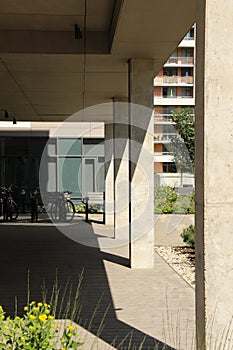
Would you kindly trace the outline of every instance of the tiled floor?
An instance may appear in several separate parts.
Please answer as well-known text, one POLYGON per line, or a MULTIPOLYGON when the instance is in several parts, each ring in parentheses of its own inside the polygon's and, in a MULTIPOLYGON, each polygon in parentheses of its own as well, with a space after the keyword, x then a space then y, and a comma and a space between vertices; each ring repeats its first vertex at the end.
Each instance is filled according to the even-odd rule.
POLYGON ((99 247, 102 241, 113 240, 110 227, 107 231, 100 225, 91 225, 79 220, 66 235, 50 224, 31 224, 27 223, 13 224, 0 224, 0 274, 1 278, 0 297, 0 302, 9 313, 14 313, 15 296, 20 311, 28 298, 27 276, 30 275, 30 300, 41 300, 41 285, 49 298, 57 271, 60 288, 60 295, 64 294, 66 282, 73 288, 71 292, 67 292, 64 298, 64 306, 71 299, 74 303, 76 286, 83 270, 83 278, 80 299, 81 308, 75 320, 84 328, 90 330, 92 334, 99 335, 103 343, 90 345, 90 337, 86 344, 85 349, 98 349, 103 350, 108 348, 107 344, 113 344, 115 348, 120 349, 139 348, 140 344, 144 342, 142 349, 165 349, 164 343, 176 349, 189 350, 194 348, 192 344, 194 337, 194 292, 155 252, 155 268, 151 270, 132 270, 127 267, 127 247, 103 248, 99 247), (80 243, 78 237, 86 237, 89 246, 80 243), (75 240, 68 238, 75 232, 75 240), (92 247, 94 241, 96 248, 92 247))

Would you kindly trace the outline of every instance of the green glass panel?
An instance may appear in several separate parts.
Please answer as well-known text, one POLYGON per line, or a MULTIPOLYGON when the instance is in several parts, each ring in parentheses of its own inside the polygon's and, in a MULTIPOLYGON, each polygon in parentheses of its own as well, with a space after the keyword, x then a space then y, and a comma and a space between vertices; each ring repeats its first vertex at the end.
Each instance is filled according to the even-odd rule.
POLYGON ((74 157, 70 157, 68 158, 59 158, 59 191, 61 192, 68 191, 72 192, 72 197, 77 197, 81 196, 81 158, 74 157))
POLYGON ((59 155, 81 155, 81 139, 70 139, 66 138, 68 139, 58 139, 58 149, 59 155))

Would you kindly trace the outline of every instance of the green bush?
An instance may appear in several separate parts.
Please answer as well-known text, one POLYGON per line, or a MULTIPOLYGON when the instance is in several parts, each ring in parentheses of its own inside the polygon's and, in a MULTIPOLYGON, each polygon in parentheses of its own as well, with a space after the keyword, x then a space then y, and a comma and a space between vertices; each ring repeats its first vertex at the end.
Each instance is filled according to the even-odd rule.
POLYGON ((59 334, 60 325, 55 322, 54 317, 51 313, 51 309, 50 305, 42 302, 36 304, 33 300, 29 305, 24 307, 25 314, 21 318, 17 316, 14 318, 7 317, 5 320, 5 313, 1 305, 0 308, 0 350, 41 350, 45 349, 49 350, 53 350, 62 349, 60 350, 77 349, 84 344, 80 341, 78 339, 77 329, 70 324, 65 327, 63 332, 59 334))
POLYGON ((185 228, 181 234, 181 238, 182 237, 184 242, 188 244, 187 245, 194 249, 195 247, 195 229, 193 225, 192 224, 190 225, 186 228, 185 228))
POLYGON ((195 197, 194 190, 191 194, 187 195, 179 195, 175 192, 175 188, 174 188, 170 186, 161 186, 156 189, 154 200, 154 210, 155 214, 162 214, 160 213, 169 214, 173 214, 171 213, 180 214, 192 214, 194 213, 195 201, 195 197))
POLYGON ((85 211, 85 205, 83 204, 78 204, 80 205, 75 205, 75 211, 78 213, 84 213, 85 211))
MULTIPOLYGON (((81 205, 75 205, 75 211, 79 213, 85 213, 86 208, 84 207, 87 207, 83 204, 79 204, 81 205)), ((88 208, 88 212, 91 213, 98 213, 102 211, 96 206, 89 205, 88 208)))

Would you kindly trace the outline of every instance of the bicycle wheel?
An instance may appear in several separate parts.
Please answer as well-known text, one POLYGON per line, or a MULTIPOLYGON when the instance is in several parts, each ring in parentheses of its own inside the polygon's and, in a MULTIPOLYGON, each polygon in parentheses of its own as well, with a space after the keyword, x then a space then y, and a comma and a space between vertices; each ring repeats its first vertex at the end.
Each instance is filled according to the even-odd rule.
POLYGON ((15 221, 18 217, 18 207, 16 203, 17 202, 12 201, 10 205, 10 216, 13 221, 15 221))
POLYGON ((55 202, 51 204, 50 213, 50 214, 52 221, 59 221, 59 206, 57 202, 55 202))
POLYGON ((68 222, 72 221, 74 217, 75 213, 75 208, 73 202, 69 200, 68 199, 65 203, 65 221, 68 222))

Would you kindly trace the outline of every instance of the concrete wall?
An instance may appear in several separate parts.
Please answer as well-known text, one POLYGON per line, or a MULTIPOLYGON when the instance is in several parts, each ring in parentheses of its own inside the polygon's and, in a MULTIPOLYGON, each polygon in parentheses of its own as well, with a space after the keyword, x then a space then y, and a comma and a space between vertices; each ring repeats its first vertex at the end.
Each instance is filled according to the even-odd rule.
POLYGON ((232 38, 233 24, 232 18, 233 8, 233 2, 228 0, 198 0, 197 45, 197 75, 196 128, 196 167, 196 214, 195 218, 196 230, 196 306, 198 347, 202 349, 232 349, 233 339, 233 331, 232 327, 233 309, 232 297, 233 287, 233 187, 233 164, 232 160, 233 142, 233 99, 232 95, 233 87, 233 66, 232 62, 233 50, 232 38))
POLYGON ((174 186, 176 187, 181 185, 182 184, 187 186, 188 185, 194 186, 194 175, 192 174, 185 173, 181 175, 180 173, 160 173, 162 174, 156 173, 158 174, 154 174, 154 182, 155 188, 161 186, 174 186))

